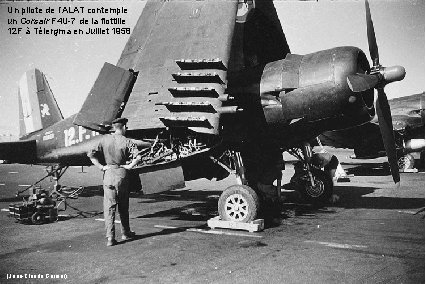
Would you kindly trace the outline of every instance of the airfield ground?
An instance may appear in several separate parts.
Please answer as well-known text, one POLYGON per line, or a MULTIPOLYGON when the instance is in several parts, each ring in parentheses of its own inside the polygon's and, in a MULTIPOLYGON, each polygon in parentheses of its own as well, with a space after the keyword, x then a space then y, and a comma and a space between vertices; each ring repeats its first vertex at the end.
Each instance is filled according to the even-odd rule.
MULTIPOLYGON (((280 217, 268 222, 264 231, 255 233, 217 229, 211 230, 205 225, 208 219, 217 215, 217 200, 222 190, 235 182, 232 177, 218 182, 204 180, 188 181, 185 188, 153 195, 132 193, 130 203, 131 226, 137 233, 136 239, 111 247, 105 246, 102 204, 101 174, 93 168, 70 168, 61 180, 62 185, 86 187, 77 200, 70 200, 68 210, 59 212, 62 216, 58 222, 41 225, 27 225, 16 223, 14 218, 8 216, 8 205, 22 200, 15 197, 15 192, 44 176, 44 168, 39 166, 0 165, 0 242, 0 283, 258 283, 425 283, 425 222, 423 209, 425 205, 425 172, 401 174, 401 188, 395 190, 390 176, 381 166, 384 159, 366 160, 350 160, 350 151, 338 150, 337 154, 345 170, 353 175, 349 182, 335 183, 335 194, 340 197, 338 202, 323 208, 315 208, 300 203, 291 193, 286 193, 280 217), (21 279, 6 279, 11 277, 24 277, 21 279)), ((289 162, 282 181, 288 182, 294 171, 289 162)))

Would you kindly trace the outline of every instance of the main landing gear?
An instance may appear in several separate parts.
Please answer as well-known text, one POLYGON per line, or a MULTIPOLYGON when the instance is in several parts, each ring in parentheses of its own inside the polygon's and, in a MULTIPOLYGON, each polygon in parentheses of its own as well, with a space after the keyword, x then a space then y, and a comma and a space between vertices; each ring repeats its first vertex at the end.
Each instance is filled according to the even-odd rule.
POLYGON ((210 158, 215 162, 232 174, 236 175, 237 184, 226 188, 221 195, 218 202, 218 211, 221 220, 248 223, 258 218, 260 205, 258 194, 253 189, 247 185, 247 179, 246 179, 244 166, 240 152, 237 152, 228 150, 218 159, 210 158))
POLYGON ((309 143, 305 143, 301 149, 290 149, 288 152, 300 160, 294 166, 295 173, 290 181, 290 187, 299 192, 304 200, 311 204, 320 205, 325 203, 331 198, 333 191, 333 181, 331 175, 318 168, 311 164, 312 152, 312 148, 309 143))
MULTIPOLYGON (((246 173, 240 152, 232 151, 228 150, 218 159, 211 157, 212 160, 236 176, 237 184, 231 186, 224 190, 219 199, 218 204, 218 210, 221 220, 239 222, 250 222, 255 220, 260 214, 260 201, 265 202, 263 195, 259 196, 261 193, 260 188, 256 191, 248 185, 246 173)), ((302 197, 306 202, 317 205, 323 204, 331 198, 333 191, 333 183, 331 175, 318 168, 311 164, 312 152, 312 148, 307 142, 302 149, 292 149, 288 151, 300 160, 295 166, 295 173, 290 182, 291 188, 299 192, 302 197)), ((281 180, 277 179, 276 196, 280 203, 281 185, 281 180)))

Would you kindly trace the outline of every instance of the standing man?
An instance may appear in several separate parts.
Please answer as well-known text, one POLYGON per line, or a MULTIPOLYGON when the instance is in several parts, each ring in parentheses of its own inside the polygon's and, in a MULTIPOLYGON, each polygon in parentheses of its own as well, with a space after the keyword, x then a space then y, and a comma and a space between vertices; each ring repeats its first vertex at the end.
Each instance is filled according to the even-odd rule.
POLYGON ((88 152, 88 156, 94 165, 104 172, 103 178, 104 200, 104 214, 107 242, 107 246, 112 246, 116 244, 115 235, 115 215, 117 204, 121 222, 122 236, 122 240, 129 240, 136 236, 134 232, 130 230, 129 219, 129 181, 128 170, 132 169, 137 164, 140 159, 136 145, 129 139, 125 137, 127 127, 126 124, 128 120, 125 118, 116 118, 112 123, 113 133, 104 135, 97 145, 90 151, 88 152), (101 164, 102 159, 105 161, 105 165, 101 164))

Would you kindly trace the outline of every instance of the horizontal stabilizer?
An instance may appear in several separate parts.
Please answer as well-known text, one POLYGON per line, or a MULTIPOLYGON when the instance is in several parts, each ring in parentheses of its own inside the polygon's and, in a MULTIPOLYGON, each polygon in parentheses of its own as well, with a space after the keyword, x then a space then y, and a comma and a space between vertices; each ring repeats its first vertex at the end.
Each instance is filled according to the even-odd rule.
POLYGON ((36 140, 30 140, 28 141, 22 141, 4 142, 0 143, 0 159, 5 160, 11 163, 34 163, 36 160, 36 140))
POLYGON ((131 91, 136 78, 133 72, 132 72, 105 62, 94 84, 81 109, 74 119, 73 123, 93 130, 102 132, 106 130, 104 126, 116 118, 120 116, 123 110, 131 91))

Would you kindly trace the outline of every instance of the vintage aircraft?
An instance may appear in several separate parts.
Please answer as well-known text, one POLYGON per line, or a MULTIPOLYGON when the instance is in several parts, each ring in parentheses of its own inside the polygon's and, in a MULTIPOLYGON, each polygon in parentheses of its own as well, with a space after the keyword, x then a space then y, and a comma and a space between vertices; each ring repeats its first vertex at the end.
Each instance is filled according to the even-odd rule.
MULTIPOLYGON (((414 158, 413 153, 420 153, 420 162, 424 164, 425 138, 425 118, 424 114, 425 108, 425 92, 417 94, 396 98, 389 101, 390 108, 392 113, 392 120, 397 150, 398 164, 400 171, 404 171, 412 169, 414 165, 414 158)), ((382 140, 381 134, 377 123, 377 119, 374 119, 370 122, 353 128, 334 131, 327 131, 321 134, 319 138, 322 144, 342 148, 349 148, 354 149, 354 154, 353 158, 362 159, 368 159, 380 157, 386 155, 382 140)))
POLYGON ((353 127, 370 121, 377 114, 394 181, 398 183, 400 179, 397 164, 390 109, 383 88, 387 83, 404 79, 405 69, 399 66, 386 68, 381 66, 368 2, 365 1, 368 39, 373 66, 371 67, 364 52, 355 47, 343 46, 304 55, 291 54, 272 1, 237 0, 221 1, 195 1, 148 1, 116 65, 105 63, 79 113, 63 120, 43 74, 36 70, 28 72, 21 80, 20 88, 22 127, 24 134, 19 142, 0 144, 0 158, 19 163, 42 163, 59 164, 51 173, 59 178, 64 168, 70 165, 90 165, 86 153, 99 137, 98 133, 105 133, 108 121, 120 116, 129 118, 128 135, 140 144, 143 158, 138 172, 154 172, 161 167, 177 163, 182 170, 182 179, 187 180, 204 177, 221 177, 224 169, 237 175, 237 184, 226 189, 219 198, 218 210, 222 219, 245 222, 255 219, 261 206, 276 198, 277 192, 273 185, 274 180, 280 179, 283 167, 282 152, 289 151, 303 162, 303 174, 297 176, 301 194, 313 202, 326 200, 332 195, 333 186, 330 176, 310 164, 312 151, 309 141, 326 131, 353 127), (377 103, 374 107, 374 89, 378 90, 377 103))

